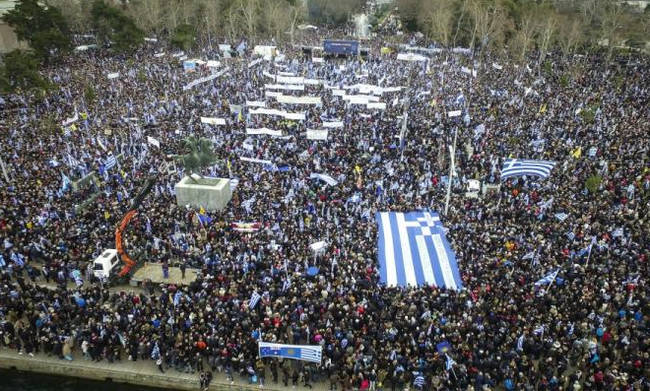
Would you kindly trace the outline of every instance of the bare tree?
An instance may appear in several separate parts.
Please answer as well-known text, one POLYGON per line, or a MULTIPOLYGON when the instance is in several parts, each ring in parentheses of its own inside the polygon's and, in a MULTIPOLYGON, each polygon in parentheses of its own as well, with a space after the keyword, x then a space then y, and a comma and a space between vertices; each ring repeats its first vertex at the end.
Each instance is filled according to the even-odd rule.
POLYGON ((538 18, 535 26, 538 50, 539 50, 538 66, 540 66, 545 59, 547 51, 557 31, 559 20, 557 15, 552 7, 543 6, 538 8, 538 18))
POLYGON ((468 11, 473 23, 472 26, 472 34, 469 48, 473 49, 479 39, 482 46, 493 46, 503 41, 506 29, 509 21, 504 8, 498 2, 487 0, 470 0, 468 11))
POLYGON ((536 32, 535 27, 537 15, 534 7, 526 8, 522 15, 512 43, 512 49, 516 58, 520 61, 524 60, 527 53, 531 48, 534 41, 535 34, 536 32))
POLYGON ((610 3, 605 5, 600 9, 599 18, 599 24, 601 36, 601 42, 607 46, 607 60, 610 61, 615 46, 621 43, 625 17, 624 11, 621 6, 615 3, 610 3))
POLYGON ((574 53, 583 38, 583 27, 579 19, 564 16, 559 23, 559 30, 557 43, 565 57, 570 54, 574 53))
POLYGON ((260 0, 239 0, 239 9, 241 13, 243 20, 245 24, 247 36, 251 38, 255 37, 257 30, 257 25, 259 21, 260 11, 260 0))
POLYGON ((443 46, 448 47, 452 42, 451 36, 453 27, 453 11, 452 4, 445 0, 430 0, 424 4, 419 16, 420 21, 422 25, 426 26, 426 31, 429 37, 443 46))

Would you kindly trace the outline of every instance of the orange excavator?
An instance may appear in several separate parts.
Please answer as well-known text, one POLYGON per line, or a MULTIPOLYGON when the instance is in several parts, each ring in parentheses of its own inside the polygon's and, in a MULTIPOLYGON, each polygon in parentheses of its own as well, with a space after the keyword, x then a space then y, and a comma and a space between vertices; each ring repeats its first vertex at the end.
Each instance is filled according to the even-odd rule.
POLYGON ((129 223, 137 214, 137 210, 147 194, 150 192, 157 179, 154 175, 148 178, 144 188, 134 199, 129 210, 123 218, 115 231, 115 243, 118 254, 124 265, 118 275, 120 277, 124 277, 128 275, 136 265, 136 261, 131 258, 127 253, 124 248, 122 237, 129 223))

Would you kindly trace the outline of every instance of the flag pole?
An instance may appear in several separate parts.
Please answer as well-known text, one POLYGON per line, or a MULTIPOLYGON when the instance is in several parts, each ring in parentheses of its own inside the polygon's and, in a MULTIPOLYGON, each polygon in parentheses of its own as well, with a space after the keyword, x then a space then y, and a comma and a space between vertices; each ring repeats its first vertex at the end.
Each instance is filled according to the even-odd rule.
POLYGON ((592 237, 592 240, 589 246, 588 255, 585 265, 585 269, 588 266, 592 249, 595 237, 596 236, 592 237))

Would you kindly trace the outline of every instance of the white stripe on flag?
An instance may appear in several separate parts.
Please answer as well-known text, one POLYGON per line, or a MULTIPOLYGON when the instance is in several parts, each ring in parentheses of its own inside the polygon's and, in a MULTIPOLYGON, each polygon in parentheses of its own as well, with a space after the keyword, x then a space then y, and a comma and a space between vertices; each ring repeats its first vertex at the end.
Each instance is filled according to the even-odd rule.
POLYGON ((390 218, 389 212, 382 212, 381 214, 383 234, 384 234, 384 244, 386 264, 386 282, 387 286, 397 286, 397 278, 395 261, 393 244, 393 240, 391 228, 390 218))
POLYGON ((417 286, 417 282, 413 262, 414 262, 409 241, 409 236, 406 225, 405 216, 402 212, 395 215, 397 222, 397 226, 399 234, 399 238, 402 251, 402 257, 404 270, 405 272, 406 284, 409 285, 417 286))
POLYGON ((433 242, 437 255, 443 277, 444 281, 444 284, 447 289, 457 289, 445 248, 440 235, 438 234, 432 236, 433 242))
POLYGON ((426 245, 425 237, 421 235, 416 235, 416 241, 421 259, 421 264, 423 271, 424 278, 427 285, 437 285, 435 279, 427 246, 426 245))

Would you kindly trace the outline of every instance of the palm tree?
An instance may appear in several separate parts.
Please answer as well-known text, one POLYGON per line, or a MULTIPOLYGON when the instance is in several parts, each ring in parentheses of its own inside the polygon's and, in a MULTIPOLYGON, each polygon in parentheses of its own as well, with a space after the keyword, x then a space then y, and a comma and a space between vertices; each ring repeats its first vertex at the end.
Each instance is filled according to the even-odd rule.
POLYGON ((180 156, 180 160, 184 168, 187 175, 195 182, 198 182, 193 178, 192 174, 197 174, 202 177, 201 173, 202 169, 216 163, 217 158, 212 148, 212 141, 206 138, 200 138, 196 136, 189 136, 184 141, 185 149, 190 152, 180 156))

